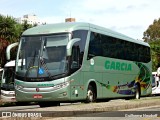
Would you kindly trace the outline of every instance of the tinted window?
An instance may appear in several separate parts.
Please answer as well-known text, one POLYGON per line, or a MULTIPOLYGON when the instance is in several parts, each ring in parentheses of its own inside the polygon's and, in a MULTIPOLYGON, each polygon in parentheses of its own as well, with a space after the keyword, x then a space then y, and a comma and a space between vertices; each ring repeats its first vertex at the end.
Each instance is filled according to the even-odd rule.
POLYGON ((123 40, 109 36, 103 35, 98 33, 94 33, 92 32, 90 36, 89 50, 88 52, 89 60, 92 57, 96 56, 109 57, 118 59, 122 59, 127 60, 141 62, 146 62, 144 63, 150 62, 151 59, 150 54, 150 49, 149 47, 134 43, 123 40), (94 40, 96 34, 97 38, 95 39, 94 40), (93 42, 94 41, 96 42, 93 42))
POLYGON ((73 46, 77 47, 75 46, 79 47, 80 51, 80 64, 82 64, 83 57, 85 48, 86 40, 88 32, 87 30, 75 30, 77 31, 73 31, 72 34, 72 38, 78 38, 82 39, 73 46))
POLYGON ((91 56, 102 56, 103 55, 102 42, 102 36, 101 38, 100 34, 94 33, 92 31, 90 38, 89 48, 88 55, 91 56))

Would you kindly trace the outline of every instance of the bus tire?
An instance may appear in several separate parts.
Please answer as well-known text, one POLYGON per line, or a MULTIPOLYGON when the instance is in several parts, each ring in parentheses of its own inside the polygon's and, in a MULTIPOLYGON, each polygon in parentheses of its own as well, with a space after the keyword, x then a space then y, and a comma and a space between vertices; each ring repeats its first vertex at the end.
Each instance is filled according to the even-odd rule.
POLYGON ((87 92, 86 103, 95 102, 96 100, 96 94, 94 89, 91 84, 90 86, 89 84, 87 92))
POLYGON ((135 99, 140 99, 140 93, 141 95, 140 91, 140 87, 137 85, 135 93, 135 99))

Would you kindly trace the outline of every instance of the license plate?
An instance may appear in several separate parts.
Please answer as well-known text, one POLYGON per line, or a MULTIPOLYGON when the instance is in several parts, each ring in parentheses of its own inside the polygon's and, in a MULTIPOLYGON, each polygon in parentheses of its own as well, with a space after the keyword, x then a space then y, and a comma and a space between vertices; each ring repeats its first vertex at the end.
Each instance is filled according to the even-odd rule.
POLYGON ((39 98, 43 98, 42 95, 38 94, 36 94, 32 96, 34 97, 32 98, 37 98, 35 99, 39 98))

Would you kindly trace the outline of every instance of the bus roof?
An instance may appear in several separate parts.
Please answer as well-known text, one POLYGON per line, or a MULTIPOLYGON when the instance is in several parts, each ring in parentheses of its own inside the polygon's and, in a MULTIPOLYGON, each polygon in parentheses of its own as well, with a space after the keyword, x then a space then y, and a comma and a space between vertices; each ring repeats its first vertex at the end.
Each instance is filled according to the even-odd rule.
POLYGON ((71 23, 64 23, 50 24, 42 25, 31 28, 27 30, 22 34, 25 35, 33 35, 46 34, 61 33, 67 32, 71 32, 71 31, 76 29, 83 28, 83 30, 86 26, 86 29, 89 29, 89 24, 87 23, 75 23, 69 22, 71 23))
POLYGON ((23 36, 30 35, 39 35, 44 34, 42 35, 48 34, 61 33, 70 32, 74 30, 82 29, 89 30, 94 30, 99 31, 99 32, 109 36, 115 37, 121 39, 132 42, 140 44, 147 46, 149 46, 149 44, 140 40, 136 40, 125 35, 111 30, 103 27, 98 26, 93 24, 87 23, 72 22, 68 22, 66 23, 62 23, 52 24, 48 24, 34 27, 27 30, 22 34, 23 36))

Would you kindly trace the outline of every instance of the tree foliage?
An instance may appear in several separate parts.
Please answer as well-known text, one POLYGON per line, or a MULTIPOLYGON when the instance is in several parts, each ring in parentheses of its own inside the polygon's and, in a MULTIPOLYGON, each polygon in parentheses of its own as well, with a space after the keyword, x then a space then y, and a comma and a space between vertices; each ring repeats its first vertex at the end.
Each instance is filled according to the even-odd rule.
POLYGON ((16 41, 19 35, 17 29, 18 31, 18 28, 15 21, 12 17, 8 16, 4 16, 0 15, 0 52, 1 56, 0 59, 0 63, 3 67, 6 61, 6 56, 5 52, 6 54, 6 49, 9 44, 16 41))
POLYGON ((146 42, 158 40, 160 39, 160 17, 157 21, 156 18, 153 23, 154 24, 149 25, 148 29, 143 33, 143 38, 145 39, 145 43, 146 42))
POLYGON ((156 71, 159 66, 160 68, 160 38, 159 40, 153 41, 151 41, 149 42, 151 49, 152 63, 152 67, 153 71, 156 71))
POLYGON ((153 71, 156 71, 159 66, 160 68, 160 18, 157 20, 156 18, 151 25, 149 25, 148 29, 145 31, 143 35, 144 41, 149 43, 151 48, 152 62, 152 67, 153 71))
MULTIPOLYGON (((6 49, 9 44, 16 42, 18 42, 21 35, 23 31, 25 31, 27 29, 32 27, 32 25, 28 24, 26 20, 23 24, 21 24, 17 23, 13 17, 0 15, 0 55, 1 53, 0 62, 0 67, 3 67, 5 65, 6 61, 6 49)), ((11 59, 13 59, 14 61, 16 54, 16 50, 17 52, 16 48, 15 48, 11 50, 12 54, 11 55, 11 59)))
POLYGON ((0 38, 0 55, 1 53, 0 62, 0 66, 4 66, 4 65, 6 61, 6 54, 4 54, 6 51, 6 49, 9 44, 10 43, 6 40, 2 38, 0 38))
POLYGON ((30 23, 29 25, 26 19, 22 25, 23 31, 22 32, 32 27, 33 27, 30 23))
POLYGON ((8 16, 4 16, 0 15, 0 38, 1 38, 8 41, 9 42, 14 42, 17 38, 19 35, 17 32, 14 31, 17 31, 16 23, 14 19, 12 17, 8 16))

